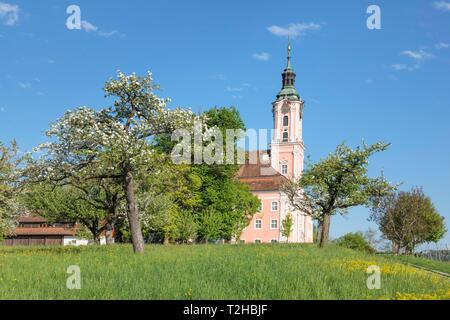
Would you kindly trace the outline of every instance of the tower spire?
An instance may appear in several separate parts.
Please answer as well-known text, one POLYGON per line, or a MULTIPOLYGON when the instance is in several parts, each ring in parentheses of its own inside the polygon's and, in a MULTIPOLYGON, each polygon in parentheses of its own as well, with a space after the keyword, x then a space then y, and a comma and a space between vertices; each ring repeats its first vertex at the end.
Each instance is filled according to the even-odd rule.
POLYGON ((282 87, 281 91, 277 94, 277 100, 287 99, 290 100, 300 100, 300 97, 295 87, 295 81, 296 75, 291 65, 291 52, 292 48, 291 43, 290 36, 288 37, 287 56, 287 64, 282 74, 282 87))
POLYGON ((288 35, 288 42, 287 53, 288 53, 287 60, 287 65, 286 69, 292 69, 291 66, 291 46, 290 35, 288 35))

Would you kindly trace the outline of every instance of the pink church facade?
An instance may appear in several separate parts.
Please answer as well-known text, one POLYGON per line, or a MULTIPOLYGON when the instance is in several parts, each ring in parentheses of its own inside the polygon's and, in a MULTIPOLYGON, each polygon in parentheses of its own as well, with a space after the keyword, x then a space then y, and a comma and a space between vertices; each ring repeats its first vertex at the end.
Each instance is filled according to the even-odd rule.
POLYGON ((253 216, 249 224, 243 231, 239 239, 240 243, 274 243, 278 242, 307 243, 313 242, 313 223, 311 217, 291 207, 285 194, 281 192, 280 187, 287 179, 300 177, 303 171, 304 157, 304 147, 302 135, 302 127, 304 102, 300 97, 295 87, 295 73, 291 66, 291 47, 289 43, 288 50, 288 60, 286 68, 282 75, 282 88, 272 105, 274 131, 269 152, 259 151, 258 164, 247 164, 241 167, 239 174, 239 180, 248 185, 251 191, 260 198, 262 205, 258 213, 253 216), (293 218, 293 226, 291 234, 287 240, 282 234, 282 222, 289 213, 293 218))

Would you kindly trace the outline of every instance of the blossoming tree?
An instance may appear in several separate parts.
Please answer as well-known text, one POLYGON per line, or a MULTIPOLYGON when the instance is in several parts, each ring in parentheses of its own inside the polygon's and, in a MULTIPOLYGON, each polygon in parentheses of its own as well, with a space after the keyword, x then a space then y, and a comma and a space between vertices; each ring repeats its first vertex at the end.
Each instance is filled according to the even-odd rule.
POLYGON ((144 244, 135 192, 137 180, 144 176, 151 168, 151 161, 153 153, 150 141, 156 134, 169 133, 179 128, 191 128, 196 117, 191 110, 178 108, 170 111, 167 107, 168 99, 159 98, 154 92, 158 87, 154 84, 150 71, 146 76, 141 77, 134 74, 126 75, 119 71, 116 78, 107 81, 104 88, 105 96, 115 98, 113 106, 98 111, 87 107, 81 107, 73 111, 69 111, 60 119, 52 125, 46 134, 50 138, 50 142, 43 144, 38 147, 43 153, 39 160, 35 161, 31 167, 38 179, 45 179, 57 182, 88 180, 111 179, 120 184, 126 199, 127 214, 134 251, 139 252, 144 252, 144 244))
POLYGON ((18 181, 17 169, 25 158, 25 157, 18 157, 18 149, 14 140, 9 147, 0 142, 0 239, 12 229, 17 218, 21 212, 21 210, 18 199, 18 181))

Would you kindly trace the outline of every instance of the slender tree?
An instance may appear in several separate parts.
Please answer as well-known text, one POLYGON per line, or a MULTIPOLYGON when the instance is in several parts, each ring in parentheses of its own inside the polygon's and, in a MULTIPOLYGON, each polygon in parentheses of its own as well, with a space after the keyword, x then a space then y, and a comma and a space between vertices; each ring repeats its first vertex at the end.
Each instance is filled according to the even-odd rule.
POLYGON ((289 242, 289 238, 293 230, 294 221, 291 213, 287 213, 289 214, 283 219, 282 224, 282 228, 281 232, 282 236, 286 237, 286 242, 289 242))
POLYGON ((375 153, 386 150, 389 144, 377 143, 369 146, 364 145, 353 150, 343 144, 339 145, 334 153, 319 162, 308 167, 300 179, 289 180, 282 188, 289 200, 291 205, 298 210, 317 219, 319 227, 319 243, 321 247, 325 246, 329 239, 331 216, 338 214, 345 214, 349 208, 361 205, 369 206, 381 196, 391 192, 395 187, 389 184, 384 177, 370 178, 367 173, 369 157, 375 153))

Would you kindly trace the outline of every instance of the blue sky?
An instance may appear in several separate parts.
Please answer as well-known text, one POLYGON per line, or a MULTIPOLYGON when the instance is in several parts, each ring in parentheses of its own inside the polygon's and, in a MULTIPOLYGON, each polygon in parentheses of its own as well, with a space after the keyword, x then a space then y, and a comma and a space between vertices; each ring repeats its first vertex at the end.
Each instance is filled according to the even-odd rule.
MULTIPOLYGON (((297 88, 306 105, 304 116, 304 139, 307 153, 315 161, 325 156, 343 140, 353 146, 364 140, 370 143, 381 140, 393 143, 389 150, 373 157, 369 171, 374 175, 382 171, 392 182, 403 182, 402 190, 415 185, 422 185, 450 226, 450 1, 207 1, 72 1, 54 0, 30 1, 0 0, 0 141, 8 141, 15 138, 24 152, 44 141, 43 133, 50 123, 62 115, 65 110, 83 105, 98 107, 108 106, 102 92, 102 84, 118 70, 142 74, 150 69, 163 89, 159 95, 172 98, 172 106, 179 105, 198 111, 215 106, 237 106, 248 128, 272 128, 271 104, 281 85, 281 73, 285 64, 287 33, 293 34, 293 66, 297 73, 297 88), (71 3, 81 7, 82 30, 68 30, 65 25, 67 18, 66 9, 71 3), (371 3, 381 7, 381 30, 369 30, 366 26, 367 8, 371 3)), ((368 210, 356 207, 345 217, 333 218, 332 236, 336 237, 350 231, 364 230, 376 227, 367 221, 368 210)), ((442 243, 450 245, 450 232, 442 243)))

